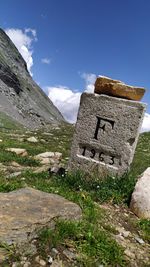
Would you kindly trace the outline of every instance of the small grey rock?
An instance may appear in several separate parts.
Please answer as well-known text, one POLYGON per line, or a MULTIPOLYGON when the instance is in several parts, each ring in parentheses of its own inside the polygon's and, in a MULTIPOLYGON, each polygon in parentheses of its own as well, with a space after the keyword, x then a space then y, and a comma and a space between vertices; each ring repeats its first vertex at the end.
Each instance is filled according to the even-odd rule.
POLYGON ((33 143, 37 143, 38 141, 38 139, 33 136, 32 136, 28 138, 27 137, 27 141, 33 143))
POLYGON ((35 260, 38 264, 40 260, 40 258, 39 254, 38 256, 36 256, 35 260))
POLYGON ((56 248, 52 248, 51 251, 52 256, 55 257, 59 254, 58 250, 56 248))
POLYGON ((53 263, 53 258, 50 256, 48 256, 48 263, 51 264, 53 263))
POLYGON ((10 178, 19 177, 17 176, 21 175, 21 171, 17 171, 19 172, 15 172, 11 174, 8 176, 6 177, 8 178, 10 178))
POLYGON ((20 263, 18 262, 13 262, 12 265, 12 267, 19 267, 20 263))
POLYGON ((72 260, 76 259, 76 254, 67 249, 66 248, 63 252, 63 253, 68 259, 72 260))
POLYGON ((23 267, 27 267, 31 266, 31 263, 30 262, 26 262, 23 266, 23 267))
POLYGON ((144 240, 137 236, 135 236, 135 240, 140 244, 145 244, 144 240))
POLYGON ((39 263, 41 266, 46 266, 46 260, 45 262, 42 258, 41 260, 40 258, 39 263))

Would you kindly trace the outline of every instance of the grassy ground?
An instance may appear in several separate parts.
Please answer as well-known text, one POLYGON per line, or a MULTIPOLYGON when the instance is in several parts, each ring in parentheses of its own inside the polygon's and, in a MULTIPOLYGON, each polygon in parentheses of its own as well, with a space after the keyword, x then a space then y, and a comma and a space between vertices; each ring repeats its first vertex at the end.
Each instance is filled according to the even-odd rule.
POLYGON ((22 126, 16 121, 5 114, 6 113, 0 112, 0 130, 5 132, 7 130, 11 130, 22 129, 22 126))
MULTIPOLYGON (((128 204, 137 178, 150 164, 150 133, 145 133, 140 136, 133 163, 131 167, 131 171, 122 178, 108 177, 104 180, 93 176, 91 182, 85 174, 78 173, 68 174, 64 177, 56 176, 49 176, 48 172, 43 172, 39 174, 33 173, 32 169, 24 170, 21 175, 15 178, 8 179, 2 169, 0 176, 0 192, 8 192, 26 186, 30 186, 49 193, 57 193, 79 204, 83 212, 83 219, 79 222, 71 222, 57 221, 55 232, 45 228, 40 232, 37 246, 38 252, 42 257, 46 257, 52 247, 56 247, 60 251, 64 248, 71 248, 78 255, 76 261, 70 263, 66 262, 64 266, 89 266, 94 267, 102 265, 105 266, 132 266, 130 260, 124 253, 125 248, 118 244, 114 237, 118 233, 115 227, 115 218, 109 219, 108 211, 103 208, 103 205, 107 205, 107 209, 111 204, 111 210, 115 209, 116 205, 118 210, 123 212, 117 213, 120 218, 120 224, 123 220, 123 213, 128 213, 128 204)), ((65 165, 68 159, 73 130, 72 126, 63 126, 60 128, 54 128, 47 131, 28 132, 17 130, 11 131, 3 129, 0 133, 0 139, 3 139, 0 143, 0 162, 7 166, 13 161, 17 162, 22 165, 32 167, 39 166, 39 162, 34 160, 33 156, 39 153, 47 151, 57 151, 63 153, 63 159, 62 163, 65 165), (21 158, 13 153, 4 150, 9 147, 24 148, 28 151, 28 156, 21 158), (38 140, 38 143, 28 143, 27 138, 34 135, 38 140)), ((150 220, 139 220, 135 218, 133 221, 128 218, 127 223, 127 227, 140 235, 146 243, 150 245, 150 220)), ((138 259, 138 266, 150 266, 143 263, 138 259)))

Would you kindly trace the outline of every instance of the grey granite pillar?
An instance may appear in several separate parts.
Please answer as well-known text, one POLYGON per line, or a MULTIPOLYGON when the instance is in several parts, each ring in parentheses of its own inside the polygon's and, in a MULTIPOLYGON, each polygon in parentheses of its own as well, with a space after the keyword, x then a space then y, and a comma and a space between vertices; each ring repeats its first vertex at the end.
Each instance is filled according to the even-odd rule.
POLYGON ((107 175, 122 175, 128 170, 133 158, 144 114, 145 108, 145 104, 139 102, 103 95, 83 93, 81 98, 77 121, 71 151, 71 155, 68 167, 69 170, 78 170, 80 169, 86 172, 98 171, 100 173, 107 175))

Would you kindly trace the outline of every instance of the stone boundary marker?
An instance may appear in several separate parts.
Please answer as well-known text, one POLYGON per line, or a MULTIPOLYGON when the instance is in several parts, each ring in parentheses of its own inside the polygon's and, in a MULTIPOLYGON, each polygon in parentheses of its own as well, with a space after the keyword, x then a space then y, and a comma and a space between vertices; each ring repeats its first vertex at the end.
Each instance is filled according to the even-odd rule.
MULTIPOLYGON (((71 151, 71 155, 68 167, 69 170, 82 170, 86 172, 97 171, 104 175, 122 175, 128 170, 133 158, 143 118, 146 105, 132 100, 123 99, 118 97, 114 97, 112 93, 113 82, 111 81, 111 96, 105 95, 104 92, 104 87, 107 87, 107 94, 108 92, 108 84, 110 84, 109 79, 105 78, 107 80, 107 84, 103 86, 103 94, 83 93, 81 96, 80 105, 71 151)), ((120 83, 124 91, 126 86, 129 91, 130 87, 118 81, 118 88, 120 83)), ((131 99, 127 92, 126 94, 126 98, 131 99)), ((132 87, 135 91, 136 88, 132 87)), ((116 86, 116 80, 115 82, 115 88, 116 86)))

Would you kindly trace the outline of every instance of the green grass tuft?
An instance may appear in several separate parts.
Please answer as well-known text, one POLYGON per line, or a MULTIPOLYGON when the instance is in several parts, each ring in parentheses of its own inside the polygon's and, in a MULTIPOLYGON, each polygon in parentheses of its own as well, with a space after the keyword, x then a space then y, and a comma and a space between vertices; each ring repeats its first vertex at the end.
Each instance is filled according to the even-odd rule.
POLYGON ((0 153, 0 162, 6 164, 12 161, 15 161, 20 164, 26 166, 38 166, 40 165, 38 161, 34 159, 27 156, 25 156, 23 157, 18 155, 13 152, 5 151, 6 150, 1 150, 0 153))
POLYGON ((142 229, 142 234, 144 239, 150 243, 150 220, 145 219, 141 219, 138 223, 138 225, 140 228, 141 231, 142 229))
POLYGON ((110 201, 114 203, 119 203, 123 202, 128 204, 135 184, 135 178, 131 175, 125 175, 122 177, 107 177, 104 179, 100 179, 97 175, 97 177, 93 176, 93 177, 89 179, 88 176, 80 172, 75 172, 77 173, 70 173, 66 175, 63 179, 60 177, 55 177, 55 181, 57 181, 63 185, 73 190, 80 191, 87 191, 91 195, 93 199, 100 202, 101 203, 108 201, 110 201))
POLYGON ((47 245, 50 248, 56 247, 58 250, 66 247, 68 243, 71 243, 75 249, 78 256, 77 259, 79 266, 92 267, 97 266, 98 263, 107 266, 111 265, 112 266, 126 266, 127 263, 124 258, 123 254, 123 250, 116 242, 116 241, 111 238, 110 234, 99 226, 99 217, 93 202, 90 203, 89 207, 86 202, 86 213, 84 209, 83 219, 78 222, 66 221, 58 220, 56 223, 55 231, 49 229, 45 229, 41 231, 39 237, 40 245, 39 249, 42 254, 45 253, 47 245), (93 220, 91 220, 92 216, 95 213, 93 220), (92 204, 93 208, 91 211, 91 205, 92 204))

